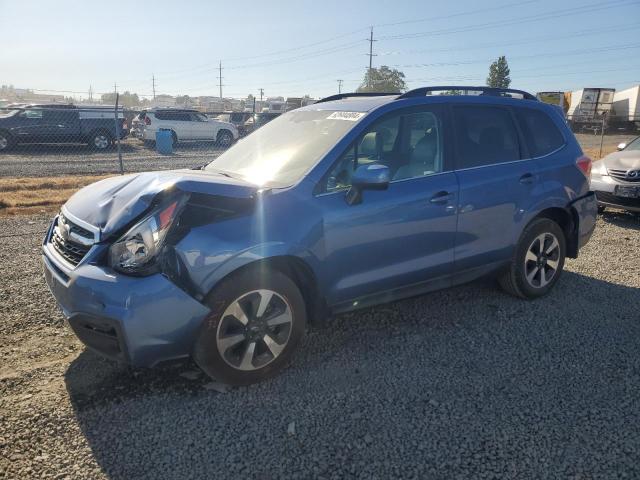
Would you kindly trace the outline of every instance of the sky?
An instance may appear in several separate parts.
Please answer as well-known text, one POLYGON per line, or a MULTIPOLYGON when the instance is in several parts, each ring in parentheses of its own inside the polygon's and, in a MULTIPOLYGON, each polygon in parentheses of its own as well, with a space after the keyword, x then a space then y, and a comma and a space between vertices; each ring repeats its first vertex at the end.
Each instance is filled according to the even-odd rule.
POLYGON ((566 91, 586 87, 611 87, 619 90, 640 83, 640 0, 499 0, 442 2, 419 0, 219 1, 112 0, 108 2, 74 1, 0 0, 0 84, 86 98, 90 87, 96 92, 128 91, 147 96, 153 95, 152 76, 156 78, 156 94, 219 95, 219 62, 222 62, 223 96, 243 98, 264 88, 264 96, 300 96, 308 94, 315 98, 337 93, 339 79, 343 80, 342 91, 354 91, 362 81, 368 62, 370 28, 373 27, 373 67, 384 65, 404 71, 409 88, 430 85, 484 85, 490 62, 505 54, 511 70, 512 87, 532 91, 566 91))

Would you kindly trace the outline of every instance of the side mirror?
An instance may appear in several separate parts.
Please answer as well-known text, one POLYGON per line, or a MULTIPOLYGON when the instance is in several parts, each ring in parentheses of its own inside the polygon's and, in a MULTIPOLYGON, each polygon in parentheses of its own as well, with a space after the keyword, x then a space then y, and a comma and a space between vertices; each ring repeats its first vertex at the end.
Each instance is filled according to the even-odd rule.
POLYGON ((625 142, 624 142, 617 144, 617 150, 620 151, 625 149, 627 145, 625 142))
POLYGON ((363 190, 383 190, 387 189, 391 179, 390 171, 387 166, 379 164, 371 164, 367 165, 363 165, 357 168, 352 177, 351 182, 352 186, 348 191, 346 195, 346 200, 349 205, 359 204, 362 200, 362 194, 363 190))

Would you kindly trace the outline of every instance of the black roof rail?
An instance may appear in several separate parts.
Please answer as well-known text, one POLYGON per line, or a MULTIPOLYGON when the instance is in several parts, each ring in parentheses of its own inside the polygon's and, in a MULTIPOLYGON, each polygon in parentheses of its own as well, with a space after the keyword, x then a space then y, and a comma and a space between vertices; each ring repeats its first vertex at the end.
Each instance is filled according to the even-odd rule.
POLYGON ((322 103, 326 102, 339 100, 347 98, 356 97, 365 97, 388 96, 395 96, 399 95, 397 92, 391 93, 367 92, 357 93, 343 93, 330 96, 321 99, 315 102, 314 104, 322 103))
POLYGON ((538 100, 535 96, 525 91, 521 90, 505 88, 498 88, 482 86, 435 86, 431 87, 423 87, 411 90, 399 96, 398 99, 419 97, 424 96, 431 92, 438 91, 460 91, 464 92, 467 91, 482 92, 483 95, 496 96, 506 96, 511 93, 515 94, 522 95, 523 99, 532 100, 538 100))

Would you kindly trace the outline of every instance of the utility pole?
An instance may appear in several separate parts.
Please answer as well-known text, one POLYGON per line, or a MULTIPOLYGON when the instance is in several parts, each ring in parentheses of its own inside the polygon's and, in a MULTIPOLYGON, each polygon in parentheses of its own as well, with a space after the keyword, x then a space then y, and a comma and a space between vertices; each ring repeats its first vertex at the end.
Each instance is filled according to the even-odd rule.
POLYGON ((90 85, 88 93, 90 103, 91 102, 93 101, 93 90, 91 85, 90 85))
POLYGON ((343 82, 342 78, 337 80, 338 84, 338 94, 342 93, 341 92, 341 90, 343 82))
POLYGON ((378 55, 373 54, 373 42, 378 41, 373 39, 373 25, 370 30, 370 38, 368 39, 369 43, 369 59, 368 76, 367 74, 368 82, 368 86, 371 87, 371 81, 372 61, 373 57, 378 55))
POLYGON ((156 75, 152 74, 152 81, 153 99, 157 98, 156 97, 156 87, 155 76, 156 75))
POLYGON ((219 91, 220 99, 224 98, 223 97, 222 88, 223 87, 222 80, 223 79, 222 74, 222 64, 220 60, 219 67, 219 91))
POLYGON ((260 90, 260 107, 262 110, 262 105, 264 90, 263 88, 258 89, 260 90))
POLYGON ((117 83, 114 82, 114 93, 118 94, 117 93, 117 83))

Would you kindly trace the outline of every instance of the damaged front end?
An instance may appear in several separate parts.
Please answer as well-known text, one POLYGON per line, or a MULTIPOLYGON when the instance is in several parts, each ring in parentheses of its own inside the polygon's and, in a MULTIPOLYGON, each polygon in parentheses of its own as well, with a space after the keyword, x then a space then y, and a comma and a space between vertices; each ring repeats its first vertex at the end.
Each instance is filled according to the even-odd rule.
POLYGON ((72 197, 63 208, 63 213, 55 218, 43 244, 43 259, 46 280, 65 316, 81 341, 103 355, 140 366, 152 366, 160 361, 188 356, 198 327, 209 311, 185 263, 185 259, 198 253, 178 246, 192 231, 234 218, 246 217, 255 207, 256 187, 237 180, 209 173, 189 172, 152 173, 109 179, 85 188, 72 197))

